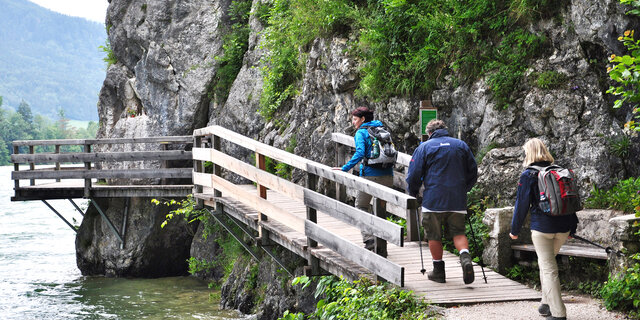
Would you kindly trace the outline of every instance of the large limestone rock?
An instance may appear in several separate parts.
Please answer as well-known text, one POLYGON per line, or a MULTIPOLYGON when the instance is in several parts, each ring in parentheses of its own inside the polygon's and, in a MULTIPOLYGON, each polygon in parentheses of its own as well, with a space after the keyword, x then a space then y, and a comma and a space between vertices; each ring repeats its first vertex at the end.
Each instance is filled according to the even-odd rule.
MULTIPOLYGON (((122 247, 120 241, 92 204, 83 219, 76 238, 76 256, 77 264, 83 275, 95 275, 141 277, 160 277, 186 274, 187 259, 189 258, 189 249, 193 236, 194 231, 179 218, 168 224, 166 228, 161 228, 161 224, 165 219, 165 208, 152 205, 149 199, 133 199, 130 204, 126 222, 127 226, 122 247)), ((120 234, 123 223, 125 203, 123 199, 109 200, 95 200, 120 234)))
MULTIPOLYGON (((221 32, 228 23, 225 19, 231 1, 173 1, 111 0, 106 19, 111 47, 118 61, 108 69, 98 104, 100 123, 98 138, 113 138, 188 135, 196 128, 205 126, 208 118, 207 88, 217 69, 214 57, 222 52, 221 32)), ((121 251, 118 241, 98 214, 94 212, 84 218, 77 239, 78 266, 84 274, 102 274, 124 276, 163 276, 184 274, 191 244, 191 238, 184 228, 173 227, 160 229, 159 225, 168 211, 167 207, 151 207, 148 199, 132 199, 125 246, 121 251)), ((123 207, 122 200, 99 201, 116 226, 121 226, 123 207)), ((97 151, 159 150, 159 145, 138 145, 134 147, 113 144, 95 147, 97 151)), ((101 168, 159 168, 160 162, 123 162, 115 164, 101 164, 101 168)), ((148 180, 133 183, 158 183, 158 181, 148 180)), ((184 162, 185 168, 193 165, 189 162, 184 162)), ((117 185, 118 180, 108 181, 117 185)), ((186 146, 174 146, 179 150, 186 146)))

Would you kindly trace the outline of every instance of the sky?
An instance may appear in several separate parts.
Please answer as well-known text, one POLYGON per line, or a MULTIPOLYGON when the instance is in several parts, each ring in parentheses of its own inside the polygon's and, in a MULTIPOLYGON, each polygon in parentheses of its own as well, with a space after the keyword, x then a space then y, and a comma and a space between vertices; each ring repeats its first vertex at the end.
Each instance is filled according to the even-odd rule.
POLYGON ((107 0, 28 0, 53 11, 71 16, 82 17, 92 21, 100 22, 104 24, 108 2, 107 0))

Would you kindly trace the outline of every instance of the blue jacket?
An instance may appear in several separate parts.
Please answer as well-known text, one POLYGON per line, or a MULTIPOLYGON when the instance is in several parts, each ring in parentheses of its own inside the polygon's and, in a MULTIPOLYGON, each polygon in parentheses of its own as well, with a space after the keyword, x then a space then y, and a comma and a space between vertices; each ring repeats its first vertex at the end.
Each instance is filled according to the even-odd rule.
MULTIPOLYGON (((356 132, 354 137, 355 141, 355 152, 351 159, 342 167, 342 171, 348 171, 354 167, 359 162, 371 153, 372 143, 367 130, 367 127, 380 127, 384 125, 378 120, 374 120, 362 124, 356 132)), ((393 168, 381 169, 374 168, 361 164, 359 172, 360 176, 380 176, 393 175, 393 168)))
POLYGON ((422 183, 425 188, 423 195, 422 207, 432 211, 466 211, 467 205, 466 195, 477 181, 477 165, 471 150, 465 142, 451 137, 446 129, 437 129, 426 142, 421 143, 412 156, 406 181, 409 194, 416 197, 422 183))
MULTIPOLYGON (((538 185, 537 170, 531 169, 526 169, 521 175, 519 181, 517 190, 516 201, 512 220, 510 233, 514 235, 519 235, 522 226, 528 213, 531 212, 530 229, 544 233, 561 233, 569 231, 572 234, 576 232, 578 221, 576 214, 552 217, 544 214, 538 206, 540 193, 538 185)), ((532 165, 545 167, 551 164, 548 162, 539 162, 532 165)))

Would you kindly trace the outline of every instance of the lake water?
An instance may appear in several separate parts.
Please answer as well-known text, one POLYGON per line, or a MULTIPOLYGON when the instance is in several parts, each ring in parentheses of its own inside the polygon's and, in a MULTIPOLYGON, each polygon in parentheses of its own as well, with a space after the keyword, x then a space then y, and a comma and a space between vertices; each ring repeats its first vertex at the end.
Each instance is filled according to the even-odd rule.
MULTIPOLYGON (((219 292, 209 289, 206 283, 192 277, 177 277, 153 279, 131 279, 82 276, 76 266, 75 253, 75 233, 41 201, 11 202, 10 198, 13 194, 13 181, 9 180, 13 167, 0 167, 0 319, 142 319, 247 319, 236 311, 219 309, 219 292)), ((54 208, 74 224, 79 225, 82 217, 67 200, 50 201, 54 208)), ((82 208, 86 208, 86 201, 75 201, 82 208)))

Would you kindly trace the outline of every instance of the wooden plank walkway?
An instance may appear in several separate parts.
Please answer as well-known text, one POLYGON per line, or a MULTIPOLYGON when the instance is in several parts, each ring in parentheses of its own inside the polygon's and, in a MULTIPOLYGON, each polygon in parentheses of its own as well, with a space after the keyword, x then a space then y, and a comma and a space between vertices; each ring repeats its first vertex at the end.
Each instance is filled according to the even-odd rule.
MULTIPOLYGON (((420 273, 421 268, 419 247, 417 242, 405 242, 404 248, 388 243, 388 259, 405 268, 405 289, 410 290, 433 303, 447 305, 527 300, 540 300, 540 294, 536 291, 503 276, 485 267, 488 284, 484 282, 480 266, 475 265, 475 282, 466 286, 462 279, 462 272, 458 257, 446 251, 444 257, 446 267, 447 283, 442 284, 429 281, 426 276, 420 273)), ((354 280, 360 276, 372 276, 370 272, 321 245, 317 248, 307 248, 307 238, 301 233, 293 230, 275 221, 268 220, 261 223, 271 232, 271 238, 298 255, 305 257, 307 249, 319 258, 322 268, 336 275, 341 275, 354 280)), ((205 189, 203 193, 195 196, 205 200, 206 206, 215 206, 215 200, 225 204, 225 212, 256 230, 258 225, 258 213, 229 197, 213 198, 212 191, 205 189)), ((357 245, 363 246, 360 230, 318 211, 318 225, 325 228, 357 245)), ((302 219, 306 218, 306 208, 302 202, 297 202, 272 190, 268 190, 267 199, 271 204, 276 204, 302 219)), ((426 270, 432 270, 431 257, 427 245, 423 242, 422 248, 426 270)), ((256 186, 243 184, 242 188, 249 192, 256 192, 256 186)))
MULTIPOLYGON (((442 284, 429 281, 421 272, 420 252, 417 240, 418 224, 412 213, 420 206, 417 199, 399 191, 404 188, 402 171, 394 173, 398 189, 389 188, 260 142, 217 125, 195 130, 193 136, 85 140, 15 141, 13 155, 15 195, 11 201, 84 198, 145 197, 184 197, 194 192, 198 203, 219 209, 287 249, 308 260, 311 273, 325 271, 351 279, 362 277, 382 277, 415 293, 434 303, 447 305, 520 300, 540 300, 537 292, 487 269, 488 284, 484 283, 480 266, 475 267, 476 282, 464 286, 459 260, 454 254, 444 253, 448 283, 442 284), (307 179, 304 187, 265 171, 267 158, 305 172, 307 179), (345 203, 347 188, 374 196, 374 215, 370 215, 345 203), (255 154, 255 165, 225 153, 222 147, 222 140, 240 146, 255 154), (387 246, 388 258, 363 249, 360 229, 375 234, 378 248, 387 246), (335 198, 318 193, 317 187, 319 178, 336 185, 337 193, 335 198), (387 211, 407 221, 405 229, 381 218, 387 215, 380 205, 384 200, 387 204, 387 211), (152 161, 151 165, 136 165, 129 169, 104 164, 104 162, 152 161), (227 171, 248 179, 257 185, 237 185, 225 178, 227 171), (82 152, 60 153, 62 145, 81 145, 82 152), (124 146, 103 152, 93 145, 119 144, 124 146), (55 153, 35 153, 37 146, 51 146, 55 153), (36 168, 36 164, 55 164, 53 168, 36 168), (60 165, 68 162, 77 163, 72 169, 60 165), (19 154, 20 146, 28 147, 29 153, 19 154), (193 167, 185 168, 183 161, 193 161, 193 167), (223 193, 215 199, 212 187, 223 193), (104 185, 96 181, 105 179, 114 185, 104 185), (28 164, 28 170, 20 170, 21 164, 28 164), (212 163, 212 173, 204 168, 212 163), (192 144, 192 151, 187 151, 186 144, 192 144), (406 240, 402 235, 404 230, 407 234, 406 240)), ((346 148, 354 139, 334 133, 335 142, 339 143, 337 158, 347 156, 346 148)), ((426 270, 432 269, 431 256, 425 243, 422 249, 426 270)), ((400 154, 397 164, 406 167, 411 155, 400 154)), ((122 242, 120 234, 103 214, 104 220, 122 242)))

